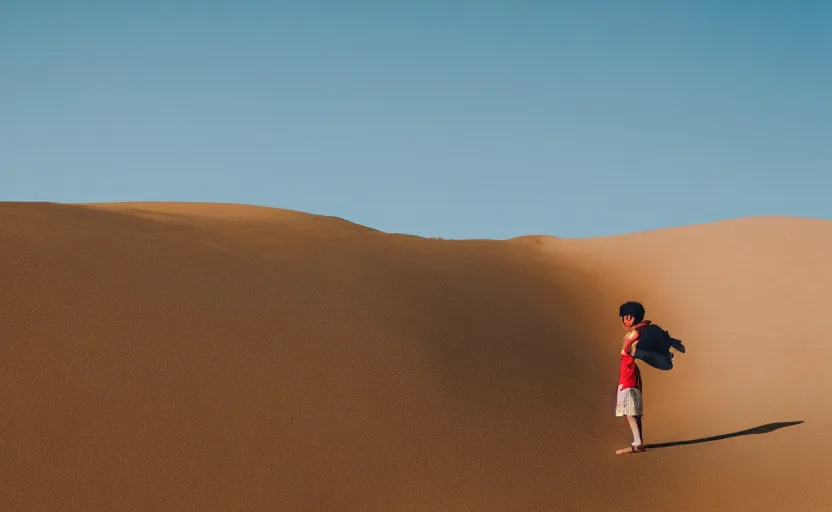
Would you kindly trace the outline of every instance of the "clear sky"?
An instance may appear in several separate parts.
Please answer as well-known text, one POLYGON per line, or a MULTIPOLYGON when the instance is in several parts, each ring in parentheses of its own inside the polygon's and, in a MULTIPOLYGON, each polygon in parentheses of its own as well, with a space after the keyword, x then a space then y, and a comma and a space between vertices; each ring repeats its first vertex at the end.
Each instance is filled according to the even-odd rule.
POLYGON ((132 2, 0 0, 0 200, 78 202, 140 200, 209 201, 258 204, 333 215, 386 231, 455 238, 505 238, 533 233, 583 238, 752 215, 784 214, 832 219, 832 1, 522 1, 229 1, 136 0, 132 2))

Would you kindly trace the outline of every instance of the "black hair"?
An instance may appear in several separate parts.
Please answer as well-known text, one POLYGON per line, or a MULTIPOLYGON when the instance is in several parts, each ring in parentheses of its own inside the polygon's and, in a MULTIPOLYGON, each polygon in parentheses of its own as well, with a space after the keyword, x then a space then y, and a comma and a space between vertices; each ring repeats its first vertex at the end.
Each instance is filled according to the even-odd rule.
POLYGON ((642 304, 638 302, 633 301, 629 301, 621 305, 619 309, 619 316, 623 318, 625 316, 632 316, 635 318, 635 322, 639 323, 643 321, 645 314, 645 310, 642 304))

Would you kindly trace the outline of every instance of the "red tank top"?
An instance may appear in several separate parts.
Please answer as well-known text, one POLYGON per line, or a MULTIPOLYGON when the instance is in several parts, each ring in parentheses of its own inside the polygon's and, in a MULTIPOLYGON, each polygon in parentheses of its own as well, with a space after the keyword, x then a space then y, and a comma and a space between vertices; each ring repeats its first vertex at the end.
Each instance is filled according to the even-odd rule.
POLYGON ((621 389, 634 388, 642 390, 642 383, 639 369, 634 358, 630 354, 632 346, 638 340, 640 333, 640 329, 649 324, 649 320, 634 327, 633 331, 627 335, 621 354, 619 381, 621 389))
POLYGON ((622 353, 621 356, 621 360, 619 382, 621 389, 634 388, 641 390, 641 380, 640 371, 633 357, 628 354, 622 353))

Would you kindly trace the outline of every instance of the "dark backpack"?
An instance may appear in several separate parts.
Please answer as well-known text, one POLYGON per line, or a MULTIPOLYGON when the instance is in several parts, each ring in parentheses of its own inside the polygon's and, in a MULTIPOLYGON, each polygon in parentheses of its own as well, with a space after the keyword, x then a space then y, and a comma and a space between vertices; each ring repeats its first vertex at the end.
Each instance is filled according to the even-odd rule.
POLYGON ((651 324, 641 330, 638 343, 634 357, 641 360, 654 367, 661 370, 669 370, 673 367, 671 347, 681 353, 685 353, 685 348, 682 341, 676 339, 670 336, 668 332, 655 324, 651 324))

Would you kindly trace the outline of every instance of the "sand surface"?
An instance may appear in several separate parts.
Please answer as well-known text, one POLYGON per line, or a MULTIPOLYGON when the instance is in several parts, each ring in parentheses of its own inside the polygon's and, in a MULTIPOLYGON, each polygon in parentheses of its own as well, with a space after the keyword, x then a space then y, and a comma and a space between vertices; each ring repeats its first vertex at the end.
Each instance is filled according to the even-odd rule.
POLYGON ((2 203, 0 213, 0 507, 5 511, 560 511, 822 511, 832 502, 832 222, 778 217, 746 219, 621 236, 575 240, 530 235, 510 240, 443 241, 383 233, 338 219, 275 209, 231 205, 167 204, 63 205, 43 203, 2 203), (613 416, 620 335, 616 306, 626 300, 643 300, 652 318, 689 347, 669 373, 644 367, 646 441, 660 446, 645 454, 616 457, 614 451, 630 442, 627 423, 613 416), (706 439, 782 422, 803 423, 715 440, 706 439))

